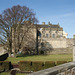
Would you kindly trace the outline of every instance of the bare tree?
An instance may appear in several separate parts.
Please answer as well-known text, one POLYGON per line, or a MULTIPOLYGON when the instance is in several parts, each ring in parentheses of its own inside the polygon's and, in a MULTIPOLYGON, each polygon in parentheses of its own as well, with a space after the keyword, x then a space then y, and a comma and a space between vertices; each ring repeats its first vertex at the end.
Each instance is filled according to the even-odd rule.
POLYGON ((11 25, 9 21, 5 18, 3 17, 5 16, 0 15, 0 43, 4 45, 6 46, 4 46, 5 50, 8 50, 9 54, 12 52, 12 34, 11 36, 12 32, 11 25), (8 23, 9 23, 9 24, 8 25, 8 23))
POLYGON ((16 6, 11 7, 13 8, 9 8, 3 11, 3 12, 0 16, 0 34, 1 32, 0 37, 0 42, 6 45, 6 48, 9 52, 10 54, 12 51, 12 38, 13 40, 14 54, 15 57, 16 55, 17 50, 21 49, 22 44, 23 46, 24 39, 27 40, 29 36, 30 37, 31 36, 27 34, 29 33, 30 35, 31 28, 33 24, 38 22, 38 21, 35 17, 35 15, 32 10, 25 6, 22 6, 18 5, 16 6))

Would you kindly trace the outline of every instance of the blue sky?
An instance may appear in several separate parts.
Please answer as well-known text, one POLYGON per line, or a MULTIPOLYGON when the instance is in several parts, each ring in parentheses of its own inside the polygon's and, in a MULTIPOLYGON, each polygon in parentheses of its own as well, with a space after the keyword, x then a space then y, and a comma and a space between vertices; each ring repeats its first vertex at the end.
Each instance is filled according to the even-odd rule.
POLYGON ((42 22, 46 22, 46 25, 49 21, 53 24, 58 24, 59 23, 62 28, 63 26, 64 31, 68 33, 68 38, 72 38, 75 33, 75 0, 0 0, 0 14, 3 13, 1 12, 7 8, 10 8, 15 5, 19 5, 23 6, 24 5, 30 8, 31 9, 33 9, 36 14, 37 19, 38 19, 40 24, 42 24, 42 22))

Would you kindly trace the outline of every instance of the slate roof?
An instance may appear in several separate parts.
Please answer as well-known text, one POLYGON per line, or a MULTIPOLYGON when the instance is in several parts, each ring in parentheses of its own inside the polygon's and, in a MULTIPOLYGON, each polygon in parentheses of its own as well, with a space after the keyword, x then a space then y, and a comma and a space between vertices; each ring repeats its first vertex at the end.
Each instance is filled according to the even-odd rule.
POLYGON ((37 25, 39 27, 43 27, 50 28, 48 27, 55 28, 62 28, 58 25, 56 25, 50 24, 51 25, 44 24, 46 25, 39 24, 35 24, 35 27, 37 25))
POLYGON ((37 25, 39 27, 43 27, 47 28, 51 26, 49 25, 48 25, 36 24, 35 27, 37 25))
POLYGON ((60 28, 60 26, 58 25, 51 25, 51 28, 60 28))

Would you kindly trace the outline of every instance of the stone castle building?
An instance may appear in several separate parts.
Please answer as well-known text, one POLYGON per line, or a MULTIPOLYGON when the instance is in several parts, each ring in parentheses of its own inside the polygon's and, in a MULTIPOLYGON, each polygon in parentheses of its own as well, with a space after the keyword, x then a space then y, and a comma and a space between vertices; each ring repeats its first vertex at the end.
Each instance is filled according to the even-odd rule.
POLYGON ((67 34, 59 24, 52 24, 49 21, 48 24, 45 24, 45 22, 43 22, 42 24, 37 24, 38 29, 40 33, 40 35, 39 35, 39 41, 41 42, 39 43, 39 49, 41 49, 41 50, 48 50, 49 51, 50 50, 51 51, 51 50, 54 50, 54 52, 56 53, 56 51, 58 52, 64 52, 65 53, 65 50, 67 52, 67 50, 71 53, 72 53, 72 46, 73 46, 73 38, 67 38, 68 35, 68 33, 67 34), (56 50, 56 51, 55 50, 56 50), (58 50, 58 51, 57 50, 58 50))
POLYGON ((54 26, 54 24, 50 24, 50 22, 47 24, 46 25, 44 21, 41 26, 41 24, 36 25, 39 27, 40 27, 40 31, 42 35, 42 37, 49 38, 67 38, 67 36, 68 34, 64 32, 62 26, 61 28, 59 24, 55 24, 54 26))
POLYGON ((66 31, 65 33, 62 27, 61 28, 59 24, 53 25, 55 24, 50 24, 50 22, 47 24, 46 25, 44 21, 41 26, 40 24, 36 25, 38 26, 38 30, 40 31, 40 35, 39 39, 40 39, 42 43, 43 41, 46 45, 47 42, 47 47, 48 49, 48 45, 49 43, 49 47, 54 48, 66 48, 67 46, 66 42, 68 41, 66 41, 68 33, 67 35, 66 31))
MULTIPOLYGON (((73 39, 74 38, 67 38, 68 34, 68 33, 65 32, 62 27, 58 24, 51 24, 49 21, 48 24, 45 24, 45 22, 42 22, 42 24, 34 24, 32 28, 32 34, 34 38, 35 42, 34 46, 31 41, 31 43, 28 42, 28 45, 34 47, 35 49, 36 45, 36 29, 38 29, 38 38, 39 42, 38 40, 39 47, 38 45, 39 50, 49 51, 54 53, 59 52, 60 53, 64 52, 64 54, 66 50, 66 53, 68 49, 69 53, 72 53, 73 39)), ((25 41, 23 44, 23 47, 25 47, 25 46, 26 40, 22 40, 25 41)))

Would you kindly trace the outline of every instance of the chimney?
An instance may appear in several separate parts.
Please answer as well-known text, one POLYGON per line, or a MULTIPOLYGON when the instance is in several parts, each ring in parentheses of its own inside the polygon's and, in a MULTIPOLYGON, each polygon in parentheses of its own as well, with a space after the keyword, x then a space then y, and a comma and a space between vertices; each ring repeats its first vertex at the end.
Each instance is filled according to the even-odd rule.
POLYGON ((73 35, 73 42, 74 44, 73 45, 75 46, 75 35, 73 35))
POLYGON ((48 25, 50 25, 50 21, 49 20, 48 25))
POLYGON ((74 40, 75 39, 75 35, 73 35, 74 40))
POLYGON ((43 25, 45 25, 45 22, 42 22, 43 25))

